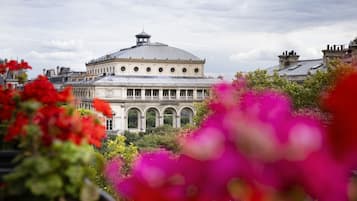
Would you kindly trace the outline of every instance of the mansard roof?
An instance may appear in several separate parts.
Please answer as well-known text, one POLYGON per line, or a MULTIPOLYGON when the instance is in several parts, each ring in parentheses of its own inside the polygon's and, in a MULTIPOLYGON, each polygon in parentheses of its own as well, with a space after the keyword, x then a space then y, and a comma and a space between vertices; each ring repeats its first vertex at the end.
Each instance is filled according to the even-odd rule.
POLYGON ((314 74, 317 70, 326 70, 326 66, 323 63, 323 59, 312 59, 310 60, 300 60, 283 68, 281 68, 278 66, 274 66, 267 69, 268 74, 272 75, 275 71, 281 76, 306 76, 310 74, 314 74))

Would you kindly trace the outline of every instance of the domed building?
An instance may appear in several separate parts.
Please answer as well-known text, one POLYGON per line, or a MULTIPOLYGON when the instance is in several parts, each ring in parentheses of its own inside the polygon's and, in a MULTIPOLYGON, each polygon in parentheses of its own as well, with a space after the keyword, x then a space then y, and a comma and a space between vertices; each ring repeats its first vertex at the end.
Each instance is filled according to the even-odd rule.
POLYGON ((142 32, 136 35, 136 45, 132 47, 123 49, 119 51, 98 58, 91 61, 86 64, 87 72, 93 75, 129 75, 142 76, 144 75, 167 76, 202 77, 203 75, 205 61, 186 51, 173 47, 171 47, 165 44, 156 42, 151 44, 150 40, 151 36, 144 32, 142 32))
POLYGON ((219 82, 219 79, 206 77, 204 75, 204 68, 205 60, 198 57, 184 50, 166 45, 162 43, 150 42, 151 36, 144 31, 136 35, 136 45, 98 58, 90 61, 86 65, 87 75, 85 79, 69 82, 67 84, 72 85, 74 94, 79 100, 79 107, 88 109, 92 109, 91 101, 96 97, 103 99, 109 102, 113 111, 113 118, 106 120, 106 127, 109 133, 122 133, 127 130, 137 132, 143 132, 150 128, 166 125, 178 128, 186 124, 192 124, 195 112, 194 103, 203 101, 209 95, 210 87, 215 83, 219 82))

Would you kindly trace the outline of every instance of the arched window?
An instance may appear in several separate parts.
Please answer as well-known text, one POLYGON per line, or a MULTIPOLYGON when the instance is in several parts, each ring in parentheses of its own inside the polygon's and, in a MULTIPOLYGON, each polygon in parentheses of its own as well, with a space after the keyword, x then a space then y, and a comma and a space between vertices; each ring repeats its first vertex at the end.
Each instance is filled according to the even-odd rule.
POLYGON ((140 111, 138 109, 134 108, 133 108, 128 111, 127 121, 128 119, 128 129, 139 129, 140 119, 140 111))
POLYGON ((147 72, 150 72, 151 70, 150 66, 149 68, 148 66, 146 69, 147 72))
POLYGON ((168 125, 172 127, 176 127, 176 111, 172 108, 167 108, 166 110, 165 108, 164 115, 164 125, 168 125))
POLYGON ((197 69, 196 67, 194 70, 195 73, 198 73, 199 71, 198 67, 197 69))
POLYGON ((146 115, 146 128, 149 129, 157 127, 159 124, 159 113, 155 108, 151 108, 147 110, 146 115))
POLYGON ((183 73, 186 73, 187 71, 186 67, 185 69, 184 67, 182 70, 183 73))
POLYGON ((181 127, 186 125, 188 124, 192 124, 193 122, 193 113, 192 109, 188 108, 183 108, 180 113, 180 121, 181 127))
POLYGON ((138 67, 134 67, 134 71, 136 72, 140 69, 138 67))

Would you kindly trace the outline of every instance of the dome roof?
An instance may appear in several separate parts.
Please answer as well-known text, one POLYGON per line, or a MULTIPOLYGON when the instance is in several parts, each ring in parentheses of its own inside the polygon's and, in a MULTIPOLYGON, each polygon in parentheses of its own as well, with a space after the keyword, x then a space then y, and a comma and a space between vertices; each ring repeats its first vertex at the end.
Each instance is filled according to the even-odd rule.
MULTIPOLYGON (((89 64, 103 61, 111 59, 133 59, 162 60, 172 60, 195 61, 202 61, 200 58, 184 50, 178 48, 172 47, 162 43, 152 43, 148 41, 143 42, 139 41, 136 46, 128 48, 122 49, 119 51, 106 55, 94 60, 90 61, 89 64)), ((136 35, 136 37, 140 39, 146 37, 151 37, 147 33, 143 32, 136 35)))

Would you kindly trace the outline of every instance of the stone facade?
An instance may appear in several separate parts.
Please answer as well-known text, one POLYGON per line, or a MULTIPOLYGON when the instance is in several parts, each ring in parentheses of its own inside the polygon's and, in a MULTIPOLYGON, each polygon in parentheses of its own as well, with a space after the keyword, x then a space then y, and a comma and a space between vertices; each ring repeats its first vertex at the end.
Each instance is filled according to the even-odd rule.
POLYGON ((74 94, 78 100, 78 108, 92 109, 92 102, 93 98, 98 98, 103 99, 110 103, 113 113, 113 118, 105 119, 105 123, 108 133, 123 133, 124 131, 143 132, 150 128, 167 125, 177 128, 193 123, 193 118, 195 111, 194 103, 203 101, 209 94, 211 86, 221 80, 204 76, 204 66, 205 60, 200 59, 189 52, 160 43, 150 43, 150 35, 143 32, 136 35, 137 41, 136 46, 126 48, 114 53, 92 60, 86 64, 87 74, 87 78, 80 80, 71 80, 65 85, 72 85, 74 94))

